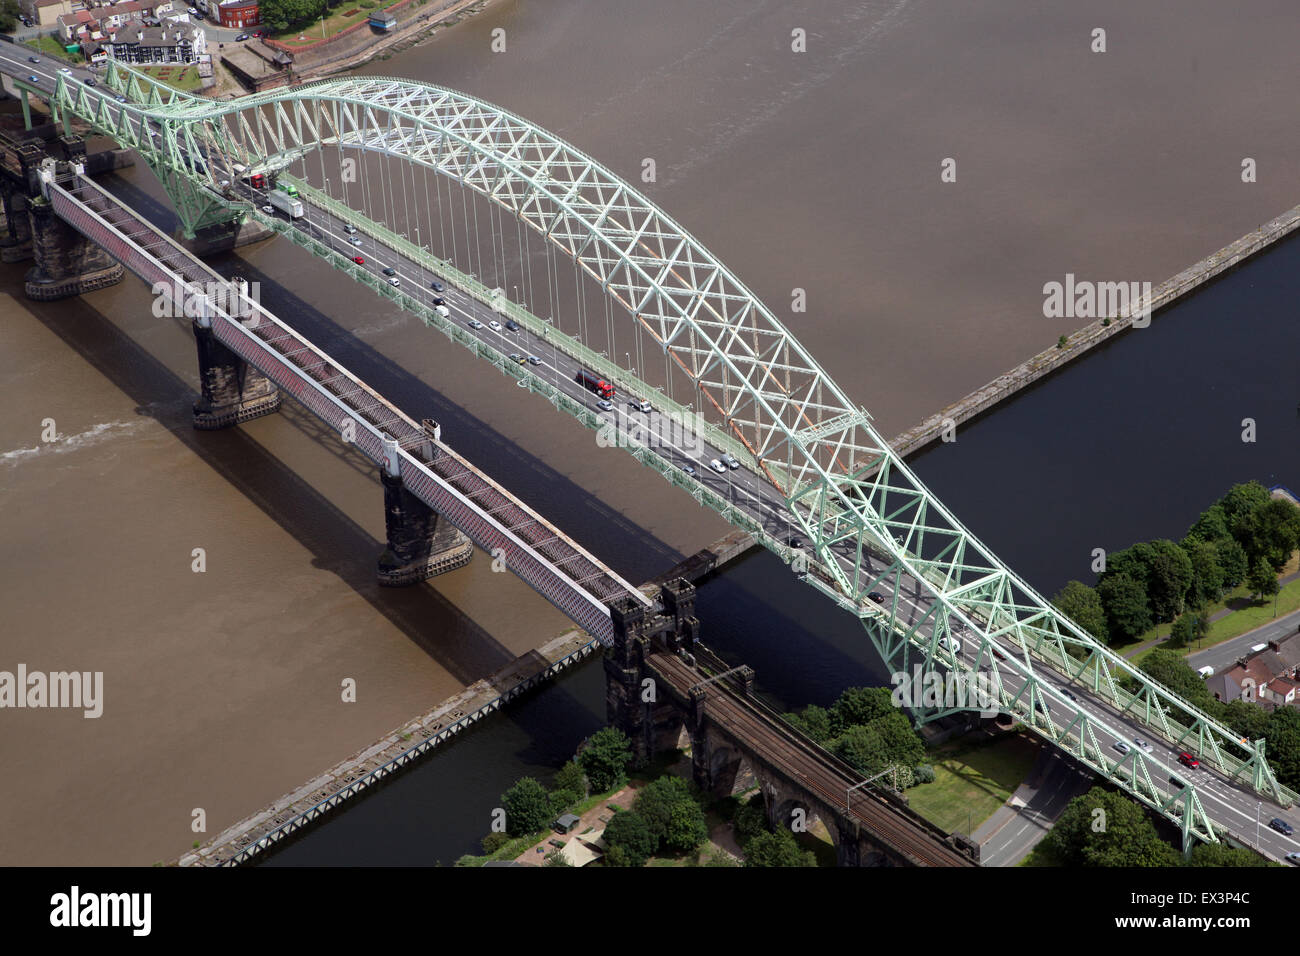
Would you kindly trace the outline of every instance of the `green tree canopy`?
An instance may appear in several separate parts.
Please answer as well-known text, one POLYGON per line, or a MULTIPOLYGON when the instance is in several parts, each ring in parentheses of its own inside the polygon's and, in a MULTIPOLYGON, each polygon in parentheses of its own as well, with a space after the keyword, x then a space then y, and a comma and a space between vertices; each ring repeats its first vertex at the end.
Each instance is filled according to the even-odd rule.
POLYGON ((638 791, 633 803, 633 809, 645 822, 650 831, 660 840, 665 840, 669 827, 673 810, 677 805, 686 804, 697 805, 686 779, 666 774, 652 781, 638 791))
POLYGON ((1187 663, 1185 658, 1177 652, 1161 648, 1156 648, 1142 660, 1138 668, 1151 678, 1198 708, 1209 708, 1213 706, 1213 698, 1200 677, 1187 663))
POLYGON ((755 836, 744 846, 745 858, 744 864, 748 867, 816 867, 816 858, 812 852, 801 850, 790 831, 779 827, 775 832, 762 832, 755 836))
POLYGON ((326 0, 260 0, 259 5, 260 18, 264 22, 276 24, 283 22, 290 28, 302 27, 316 22, 326 11, 326 0))
POLYGON ((612 865, 641 867, 658 846, 658 840, 648 827, 644 819, 634 811, 622 811, 616 812, 607 825, 602 837, 610 851, 606 856, 606 861, 612 865))
POLYGON ((1181 861, 1178 852, 1161 838, 1143 808, 1122 794, 1096 786, 1087 793, 1073 799, 1066 808, 1047 837, 1050 845, 1068 866, 1105 867, 1146 866, 1177 866, 1181 861))
POLYGON ((1098 586, 1097 591, 1105 611, 1111 643, 1119 643, 1126 639, 1132 639, 1150 629, 1153 623, 1147 597, 1145 585, 1125 573, 1116 573, 1103 578, 1098 586))
POLYGON ((1216 550, 1219 563, 1223 571, 1224 587, 1229 588, 1236 587, 1245 581, 1249 567, 1249 561, 1245 550, 1234 538, 1228 537, 1216 542, 1216 550))
POLYGON ((1204 512, 1188 531, 1188 537, 1194 537, 1208 543, 1215 543, 1230 536, 1225 513, 1222 504, 1216 503, 1204 512))
POLYGON ((1105 613, 1100 596, 1095 589, 1077 580, 1070 580, 1052 599, 1052 603, 1063 613, 1100 642, 1106 643, 1108 639, 1108 629, 1105 613))
POLYGON ((502 805, 505 810, 507 831, 515 837, 535 832, 545 828, 552 819, 552 810, 548 794, 543 786, 536 780, 530 777, 524 777, 501 796, 502 805))
POLYGON ((708 828, 704 812, 698 803, 693 800, 677 802, 671 809, 670 817, 663 843, 670 849, 680 852, 687 852, 695 849, 708 838, 708 828))
POLYGON ((598 793, 609 790, 625 782, 627 770, 632 758, 629 741, 621 731, 612 727, 606 727, 593 734, 578 756, 578 762, 584 771, 592 791, 598 793))
POLYGON ((889 688, 871 687, 850 687, 845 690, 830 708, 830 727, 832 736, 838 736, 851 726, 867 724, 878 717, 896 710, 891 701, 891 692, 889 688))
POLYGON ((810 705, 800 713, 790 713, 783 716, 787 721, 818 743, 824 743, 832 737, 831 725, 831 715, 826 709, 816 705, 810 705))
POLYGON ((1218 545, 1190 535, 1182 543, 1181 547, 1188 557, 1192 567, 1192 580, 1187 593, 1187 605, 1194 608, 1203 607, 1218 600, 1222 595, 1224 584, 1224 572, 1219 560, 1218 545))
POLYGON ((851 727, 835 740, 831 748, 836 755, 860 771, 867 773, 875 773, 884 768, 889 762, 889 756, 884 742, 878 732, 870 726, 859 725, 851 727))
POLYGON ((1253 595, 1257 595, 1261 597, 1270 597, 1279 591, 1279 584, 1274 570, 1267 558, 1260 556, 1253 561, 1247 577, 1247 585, 1253 595))
POLYGON ((576 793, 581 797, 587 796, 587 783, 585 774, 581 766, 576 761, 572 760, 565 763, 555 775, 552 786, 554 790, 563 790, 576 793))

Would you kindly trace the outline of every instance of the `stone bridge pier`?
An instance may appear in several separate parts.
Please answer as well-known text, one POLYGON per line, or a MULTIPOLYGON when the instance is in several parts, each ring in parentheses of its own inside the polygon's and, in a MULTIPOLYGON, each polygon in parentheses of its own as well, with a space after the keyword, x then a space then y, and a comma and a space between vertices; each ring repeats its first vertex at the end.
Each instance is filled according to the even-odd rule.
MULTIPOLYGON (((281 399, 278 388, 257 369, 246 362, 218 340, 212 327, 212 320, 200 303, 193 321, 199 368, 201 393, 193 408, 193 427, 202 430, 217 430, 251 420, 278 411, 281 399)), ((205 290, 216 293, 225 312, 235 318, 247 319, 255 314, 247 300, 247 284, 243 279, 234 278, 229 290, 205 290)), ((173 308, 181 308, 184 304, 173 303, 173 308)))
MULTIPOLYGON (((26 274, 24 290, 29 299, 51 301, 74 296, 104 288, 120 282, 125 274, 125 268, 101 248, 60 219, 40 192, 39 182, 29 185, 30 197, 27 202, 28 240, 34 265, 26 274)), ((40 163, 40 174, 54 178, 70 175, 79 165, 47 158, 40 163)), ((84 141, 65 139, 62 143, 64 150, 74 157, 84 159, 84 141)), ((29 174, 34 171, 29 165, 26 169, 29 174)))
MULTIPOLYGON (((410 585, 459 568, 469 563, 473 555, 473 545, 469 538, 406 488, 398 472, 395 454, 381 471, 384 494, 387 547, 378 559, 377 578, 381 585, 395 587, 410 585)), ((439 426, 430 419, 422 422, 426 433, 435 440, 440 435, 439 426)), ((437 447, 428 441, 420 452, 425 461, 432 461, 437 447)), ((389 451, 396 452, 396 442, 389 442, 389 451)))

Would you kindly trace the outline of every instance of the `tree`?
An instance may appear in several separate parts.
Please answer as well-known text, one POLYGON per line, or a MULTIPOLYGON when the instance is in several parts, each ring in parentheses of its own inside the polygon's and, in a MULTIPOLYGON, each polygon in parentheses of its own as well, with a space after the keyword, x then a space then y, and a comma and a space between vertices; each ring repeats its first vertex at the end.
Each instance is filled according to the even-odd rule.
POLYGON ((578 762, 584 771, 593 792, 598 793, 607 791, 625 782, 627 769, 632 758, 629 742, 625 735, 617 728, 607 727, 593 734, 578 757, 578 762))
POLYGON ((1293 788, 1300 786, 1300 712, 1291 707, 1277 707, 1270 716, 1265 735, 1269 762, 1279 781, 1293 788))
POLYGON ((668 775, 657 778, 637 792, 632 808, 645 822, 650 831, 660 840, 666 839, 673 811, 676 806, 687 803, 695 805, 695 801, 691 793, 687 781, 680 777, 668 775))
POLYGON ((1280 588, 1273 567, 1265 556, 1257 556, 1252 564, 1247 579, 1247 585, 1252 595, 1264 598, 1271 596, 1277 593, 1280 588))
POLYGON ((0 32, 11 32, 16 28, 20 9, 17 0, 3 0, 0 3, 0 32))
POLYGON ((575 793, 581 798, 587 795, 587 783, 585 774, 581 766, 575 761, 571 760, 564 764, 555 775, 552 784, 552 790, 563 790, 575 793))
POLYGON ((1106 577, 1099 583, 1097 591, 1105 611, 1111 644, 1134 638, 1151 628, 1152 622, 1145 585, 1126 574, 1118 573, 1106 577))
POLYGON ((1190 535, 1183 540, 1181 545, 1191 564, 1192 572, 1192 580, 1187 592, 1186 598, 1188 606, 1196 608, 1203 607, 1218 600, 1222 595, 1224 583, 1224 572, 1219 560, 1219 553, 1216 544, 1190 535))
POLYGON ((1177 866, 1181 859, 1173 847, 1161 840, 1151 821, 1142 808, 1122 794, 1097 786, 1070 802, 1047 837, 1050 845, 1068 866, 1107 867, 1136 866, 1177 866))
POLYGON ((557 817, 563 814, 581 799, 581 795, 573 791, 558 788, 550 791, 548 798, 552 818, 557 817))
POLYGON ((813 867, 817 865, 813 852, 801 850, 790 831, 779 827, 775 832, 761 832, 744 845, 745 859, 744 864, 748 867, 813 867))
POLYGON ((868 727, 876 732, 882 742, 888 762, 911 767, 921 762, 925 756, 925 748, 923 742, 904 713, 896 709, 872 720, 868 727))
POLYGON ((865 773, 874 773, 884 768, 889 761, 885 745, 879 734, 871 726, 852 726, 832 744, 832 751, 839 757, 857 769, 865 773))
POLYGON ((1216 503, 1204 512, 1201 515, 1188 531, 1187 537, 1193 537, 1205 542, 1213 544, 1223 539, 1230 537, 1225 513, 1222 504, 1216 503))
POLYGON ((1240 524, 1242 543, 1252 560, 1259 558, 1266 559, 1275 572, 1280 572, 1297 546, 1297 541, 1300 537, 1300 511, 1288 501, 1271 498, 1240 524))
POLYGON ((260 0, 259 13, 263 22, 270 22, 278 27, 280 23, 284 23, 286 29, 306 26, 318 20, 326 11, 326 0, 260 0))
POLYGON ((663 842, 669 849, 681 852, 688 852, 696 848, 708 838, 707 822, 703 811, 697 802, 693 800, 679 802, 673 806, 665 837, 663 842))
POLYGON ((1259 854, 1245 848, 1231 848, 1221 843, 1211 844, 1198 843, 1192 850, 1186 864, 1193 867, 1266 867, 1271 865, 1268 859, 1259 854))
POLYGON ((1254 480, 1233 485, 1219 502, 1229 533, 1236 536, 1239 527, 1248 520, 1249 516, 1269 500, 1269 491, 1261 484, 1254 480))
POLYGON ((740 805, 735 814, 732 824, 737 843, 743 847, 755 836, 767 830, 767 818, 762 797, 755 797, 740 805))
POLYGON ((1233 538, 1229 537, 1216 541, 1216 551, 1218 560, 1223 572, 1223 581, 1225 589, 1235 587, 1242 583, 1246 578, 1249 567, 1249 561, 1243 546, 1233 538))
POLYGON ((1171 630, 1171 635, 1168 644, 1171 647, 1181 648, 1190 646, 1194 641, 1204 638, 1208 632, 1208 624, 1206 614, 1190 610, 1185 612, 1176 619, 1171 630))
POLYGON ((891 702, 891 691, 887 688, 863 687, 851 687, 842 692, 830 709, 830 727, 832 736, 838 736, 851 726, 867 724, 879 716, 896 710, 891 702))
POLYGON ((510 835, 503 832, 491 832, 481 839, 481 846, 484 854, 489 856, 511 841, 510 835))
POLYGON ((1141 671, 1154 680, 1200 709, 1212 706, 1213 699, 1200 676, 1186 663, 1186 659, 1175 651, 1156 647, 1139 665, 1141 671))
POLYGON ((505 810, 507 831, 513 836, 522 836, 545 828, 552 819, 552 809, 547 792, 538 781, 530 777, 524 777, 501 796, 502 805, 505 810))
POLYGON ((1100 597, 1095 589, 1077 580, 1070 580, 1052 599, 1052 603, 1085 631, 1102 643, 1107 642, 1108 630, 1105 613, 1100 597))
POLYGON ((1147 584, 1149 602, 1153 616, 1158 621, 1171 621, 1184 610, 1186 596, 1193 580, 1193 568, 1189 558, 1179 545, 1167 539, 1151 541, 1148 563, 1149 572, 1147 584))
POLYGON ((792 713, 784 715, 786 720, 816 742, 824 743, 832 737, 830 713, 826 709, 816 705, 810 705, 800 713, 792 713))
POLYGON ((606 859, 613 865, 641 867, 658 846, 658 840, 648 827, 644 819, 634 811, 621 811, 615 813, 604 831, 603 838, 610 851, 620 850, 613 860, 608 853, 606 859))

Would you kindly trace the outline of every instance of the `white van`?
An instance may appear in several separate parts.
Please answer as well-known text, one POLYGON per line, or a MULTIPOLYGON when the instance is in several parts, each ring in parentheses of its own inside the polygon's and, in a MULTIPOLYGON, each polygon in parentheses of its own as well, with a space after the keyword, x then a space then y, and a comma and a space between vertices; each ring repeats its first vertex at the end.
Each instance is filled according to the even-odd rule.
POLYGON ((1214 668, 1210 666, 1204 666, 1197 670, 1198 675, 1203 679, 1206 679, 1215 674, 1214 668))

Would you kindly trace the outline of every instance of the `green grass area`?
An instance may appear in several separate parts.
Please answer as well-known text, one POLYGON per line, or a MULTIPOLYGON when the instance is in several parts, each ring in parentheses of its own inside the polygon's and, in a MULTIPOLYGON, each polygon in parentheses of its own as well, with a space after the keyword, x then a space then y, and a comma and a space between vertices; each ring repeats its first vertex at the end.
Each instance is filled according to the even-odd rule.
POLYGON ((62 42, 50 35, 41 35, 23 42, 42 54, 58 58, 74 64, 80 64, 85 62, 85 58, 79 53, 70 53, 65 50, 62 42))
POLYGON ((1001 806, 1021 783, 1029 772, 1038 753, 1038 745, 1020 734, 1007 734, 990 741, 973 742, 960 739, 932 750, 931 757, 936 777, 932 783, 919 785, 907 791, 910 807, 947 831, 973 832, 1001 806))
MULTIPOLYGON (((360 0, 345 0, 334 8, 323 21, 318 21, 308 26, 290 29, 280 33, 269 33, 271 37, 290 46, 302 46, 326 39, 359 22, 365 23, 371 14, 390 6, 398 0, 380 0, 367 7, 362 6, 360 0)), ((270 29, 264 23, 263 28, 270 29)))
POLYGON ((161 85, 187 92, 193 92, 201 88, 202 82, 197 65, 178 65, 167 66, 145 66, 136 68, 161 85))

